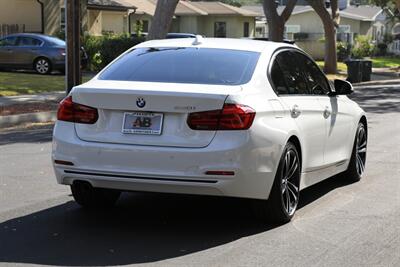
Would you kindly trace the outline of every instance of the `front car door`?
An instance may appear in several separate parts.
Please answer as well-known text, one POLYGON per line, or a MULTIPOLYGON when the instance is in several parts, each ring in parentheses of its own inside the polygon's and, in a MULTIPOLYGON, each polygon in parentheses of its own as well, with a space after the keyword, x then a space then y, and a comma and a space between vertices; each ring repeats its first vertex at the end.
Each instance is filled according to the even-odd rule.
POLYGON ((0 64, 4 66, 10 66, 15 64, 14 53, 17 37, 13 36, 9 36, 2 39, 0 39, 0 64))
POLYGON ((319 101, 323 108, 323 117, 325 121, 326 129, 324 152, 324 165, 328 167, 330 166, 336 168, 344 164, 349 157, 349 146, 352 146, 349 143, 352 126, 352 117, 350 113, 350 109, 346 102, 346 96, 330 96, 328 95, 331 89, 330 85, 325 75, 315 63, 314 61, 304 54, 297 52, 298 61, 303 64, 305 78, 306 78, 309 89, 313 95, 317 96, 319 101))
MULTIPOLYGON (((323 157, 325 134, 325 120, 322 115, 323 109, 318 99, 318 97, 310 93, 300 65, 297 61, 293 51, 289 50, 281 50, 274 56, 270 73, 274 88, 282 104, 290 111, 289 115, 296 123, 300 133, 303 156, 302 166, 303 172, 312 172, 321 168, 324 164, 323 157)), ((313 181, 301 181, 305 185, 309 185, 313 181)))

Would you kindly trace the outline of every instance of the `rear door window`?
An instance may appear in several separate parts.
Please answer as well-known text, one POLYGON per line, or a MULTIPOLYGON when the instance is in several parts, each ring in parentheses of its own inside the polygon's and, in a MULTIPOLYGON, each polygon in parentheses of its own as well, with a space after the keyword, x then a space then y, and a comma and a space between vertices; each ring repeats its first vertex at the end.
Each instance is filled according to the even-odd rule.
POLYGON ((174 47, 170 48, 138 48, 131 51, 106 68, 100 75, 98 79, 105 80, 136 81, 153 82, 176 83, 213 84, 218 85, 237 85, 246 83, 251 79, 260 54, 256 52, 236 50, 205 48, 187 48, 174 47))
POLYGON ((18 46, 40 46, 42 43, 42 41, 35 38, 27 37, 19 37, 18 40, 18 46))
POLYGON ((278 95, 287 94, 289 94, 288 88, 285 82, 284 76, 282 71, 277 61, 275 61, 272 66, 271 71, 271 77, 274 88, 278 95))
MULTIPOLYGON (((282 94, 299 95, 309 95, 310 93, 305 79, 303 75, 303 70, 301 66, 298 62, 293 52, 289 51, 283 51, 276 56, 275 61, 278 65, 282 73, 283 79, 287 87, 286 92, 282 92, 282 94)), ((279 82, 282 84, 284 83, 279 82)))

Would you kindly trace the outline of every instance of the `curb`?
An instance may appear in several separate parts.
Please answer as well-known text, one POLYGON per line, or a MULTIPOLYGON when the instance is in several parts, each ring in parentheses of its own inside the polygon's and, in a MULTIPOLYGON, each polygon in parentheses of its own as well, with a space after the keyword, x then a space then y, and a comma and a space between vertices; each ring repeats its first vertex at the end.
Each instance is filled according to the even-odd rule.
POLYGON ((37 123, 44 122, 55 121, 57 117, 57 112, 55 111, 51 111, 49 112, 43 112, 31 113, 14 115, 6 116, 0 116, 0 128, 4 128, 8 127, 15 126, 25 123, 37 123))

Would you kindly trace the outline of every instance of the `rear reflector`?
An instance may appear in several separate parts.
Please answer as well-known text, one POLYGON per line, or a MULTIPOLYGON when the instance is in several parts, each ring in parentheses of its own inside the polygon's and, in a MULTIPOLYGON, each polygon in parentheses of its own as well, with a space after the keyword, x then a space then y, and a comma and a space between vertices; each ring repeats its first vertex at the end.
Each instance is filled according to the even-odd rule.
POLYGON ((74 164, 72 162, 60 160, 54 160, 54 163, 57 164, 61 165, 74 166, 74 164))
POLYGON ((61 121, 65 121, 77 123, 88 124, 95 124, 98 119, 98 112, 96 108, 94 108, 73 102, 72 96, 70 96, 61 101, 58 110, 57 115, 57 119, 61 121))
POLYGON ((206 171, 206 173, 204 174, 209 175, 215 175, 228 176, 232 176, 236 173, 233 171, 206 171))
POLYGON ((188 125, 191 129, 196 130, 245 130, 250 128, 253 122, 256 113, 255 110, 247 106, 238 104, 224 104, 223 109, 221 110, 215 110, 202 112, 190 113, 187 120, 188 125))

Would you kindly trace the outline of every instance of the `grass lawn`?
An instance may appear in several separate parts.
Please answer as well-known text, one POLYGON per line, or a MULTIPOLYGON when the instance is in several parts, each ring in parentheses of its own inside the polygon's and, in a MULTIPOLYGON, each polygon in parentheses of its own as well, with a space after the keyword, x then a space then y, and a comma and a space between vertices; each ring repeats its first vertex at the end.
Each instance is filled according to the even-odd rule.
MULTIPOLYGON (((375 57, 373 58, 367 59, 372 61, 372 67, 375 68, 396 68, 400 67, 400 57, 375 57)), ((338 71, 347 73, 347 68, 346 64, 342 62, 338 62, 338 71)), ((318 64, 322 69, 324 65, 324 61, 316 61, 317 65, 318 64)))
MULTIPOLYGON (((346 64, 342 62, 338 62, 337 67, 338 67, 338 71, 341 72, 346 72, 347 74, 347 66, 346 64)), ((324 65, 324 61, 316 61, 316 62, 321 69, 323 69, 324 65)))
MULTIPOLYGON (((24 94, 35 94, 48 92, 61 91, 65 91, 65 77, 62 75, 40 75, 33 73, 11 72, 0 72, 0 96, 12 96, 24 94)), ((83 75, 83 81, 85 82, 89 80, 93 75, 83 75)))
POLYGON ((393 68, 400 67, 400 57, 373 57, 375 58, 371 58, 372 62, 372 67, 375 68, 393 68))

